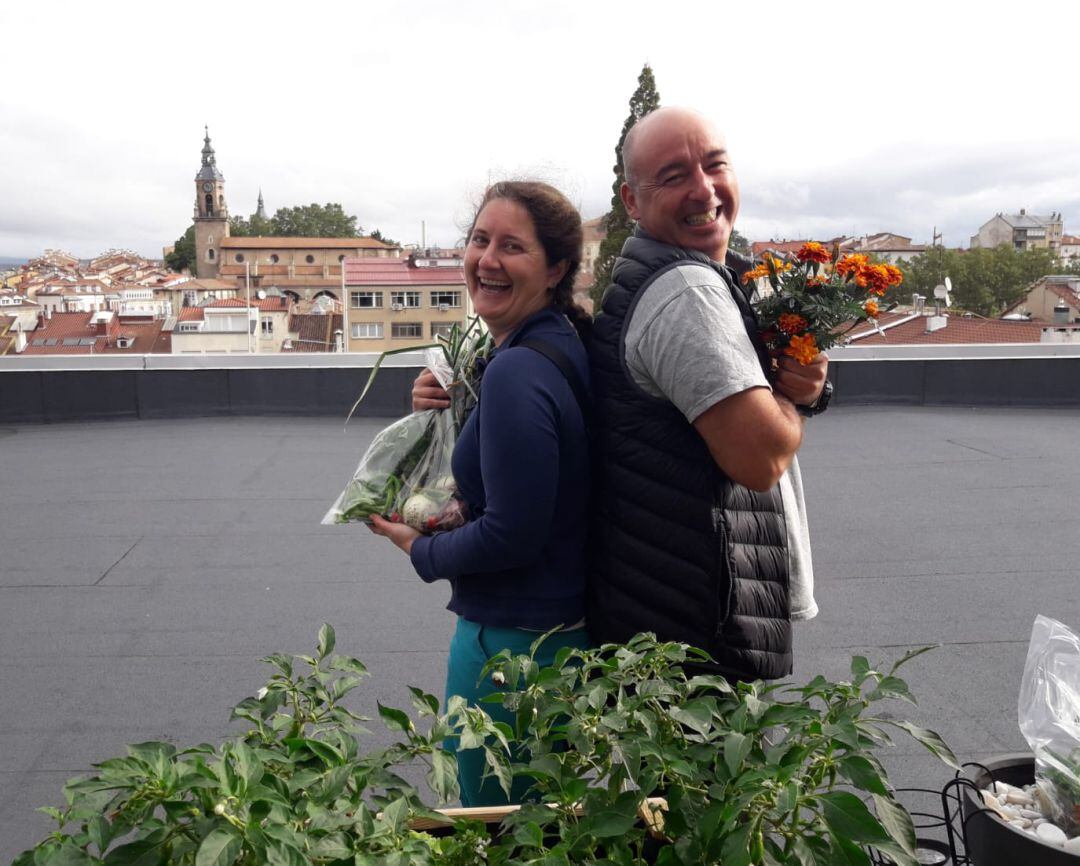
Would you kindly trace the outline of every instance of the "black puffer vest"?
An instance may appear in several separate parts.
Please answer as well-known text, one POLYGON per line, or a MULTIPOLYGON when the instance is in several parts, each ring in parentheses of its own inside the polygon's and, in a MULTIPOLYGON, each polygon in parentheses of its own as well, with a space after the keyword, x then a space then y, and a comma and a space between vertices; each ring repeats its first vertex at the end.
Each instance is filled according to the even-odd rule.
MULTIPOLYGON (((778 488, 759 494, 733 482, 718 468, 700 434, 670 402, 647 395, 632 381, 624 362, 624 335, 639 294, 660 272, 680 264, 702 264, 717 271, 720 286, 729 281, 705 255, 659 243, 639 231, 624 246, 595 323, 589 351, 595 411, 594 418, 596 483, 589 557, 588 622, 591 634, 598 642, 622 642, 640 631, 654 631, 661 640, 678 640, 707 650, 717 662, 715 670, 731 678, 780 678, 792 672, 792 655, 786 527, 778 488)), ((731 289, 763 364, 768 363, 753 311, 740 288, 731 289)))

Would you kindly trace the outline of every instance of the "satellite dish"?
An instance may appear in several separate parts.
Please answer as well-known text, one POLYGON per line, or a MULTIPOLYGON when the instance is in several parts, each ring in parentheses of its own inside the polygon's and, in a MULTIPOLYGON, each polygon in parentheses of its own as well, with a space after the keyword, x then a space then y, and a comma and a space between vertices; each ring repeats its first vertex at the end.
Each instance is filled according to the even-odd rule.
POLYGON ((950 277, 946 276, 944 280, 945 287, 948 292, 952 292, 952 285, 950 277))
POLYGON ((947 276, 945 279, 945 284, 940 284, 935 287, 934 292, 934 296, 938 301, 942 301, 946 307, 951 305, 950 293, 951 291, 951 281, 947 276))

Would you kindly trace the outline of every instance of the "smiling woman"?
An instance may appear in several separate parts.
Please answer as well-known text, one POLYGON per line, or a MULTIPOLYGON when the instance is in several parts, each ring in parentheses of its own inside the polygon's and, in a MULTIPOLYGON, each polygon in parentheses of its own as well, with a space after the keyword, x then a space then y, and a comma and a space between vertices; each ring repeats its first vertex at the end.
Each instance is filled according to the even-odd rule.
MULTIPOLYGON (((473 705, 499 687, 480 678, 486 662, 503 649, 521 653, 543 632, 558 630, 540 647, 537 662, 550 665, 560 647, 587 647, 584 613, 586 499, 589 463, 584 418, 588 396, 588 367, 581 335, 588 329, 590 318, 572 303, 572 286, 580 262, 582 239, 581 216, 560 192, 541 182, 505 182, 489 187, 470 228, 464 266, 468 290, 476 310, 491 332, 495 345, 483 375, 477 406, 464 424, 452 456, 452 475, 472 517, 463 527, 425 537, 408 526, 372 517, 374 531, 387 537, 409 554, 414 567, 424 582, 447 579, 453 588, 448 608, 459 616, 449 655, 446 697, 461 695, 473 705)), ((527 780, 518 780, 507 797, 493 778, 482 784, 484 752, 472 747, 457 753, 463 806, 477 806, 519 802, 528 789, 527 780)), ((414 409, 441 408, 446 396, 427 370, 414 384, 414 409)), ((481 704, 492 717, 513 726, 514 714, 495 705, 481 704)))

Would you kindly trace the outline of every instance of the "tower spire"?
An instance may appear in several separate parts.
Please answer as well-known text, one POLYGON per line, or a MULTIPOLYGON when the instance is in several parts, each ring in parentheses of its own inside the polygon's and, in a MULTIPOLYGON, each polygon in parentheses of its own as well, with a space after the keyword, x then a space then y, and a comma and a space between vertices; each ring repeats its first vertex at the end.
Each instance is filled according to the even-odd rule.
POLYGON ((262 192, 260 187, 258 196, 256 216, 263 220, 267 219, 265 211, 262 192))
POLYGON ((208 126, 204 126, 205 133, 204 144, 201 154, 202 161, 200 170, 196 177, 196 180, 224 180, 223 174, 219 170, 216 165, 216 156, 210 140, 208 126))

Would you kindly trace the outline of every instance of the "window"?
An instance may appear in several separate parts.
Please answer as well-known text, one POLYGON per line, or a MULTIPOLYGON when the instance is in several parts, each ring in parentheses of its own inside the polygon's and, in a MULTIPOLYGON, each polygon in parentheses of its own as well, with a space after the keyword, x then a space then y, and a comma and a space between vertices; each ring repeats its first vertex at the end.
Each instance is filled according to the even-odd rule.
POLYGON ((455 323, 449 322, 431 322, 431 336, 433 339, 438 337, 449 338, 451 330, 455 323))
POLYGON ((419 309, 421 306, 421 293, 417 291, 396 291, 391 293, 391 304, 400 308, 411 309, 419 309))
POLYGON ((461 291, 432 291, 431 296, 431 303, 432 307, 438 307, 459 308, 461 305, 461 291))
POLYGON ((383 292, 350 292, 350 304, 353 309, 376 308, 382 308, 383 304, 383 292))
POLYGON ((311 264, 313 264, 315 260, 313 255, 309 254, 305 257, 305 259, 306 263, 311 264))
POLYGON ((190 333, 199 331, 199 325, 196 323, 180 323, 178 327, 178 332, 190 333))
POLYGON ((236 263, 243 263, 244 261, 244 255, 239 253, 237 254, 236 254, 234 258, 236 263))
POLYGON ((269 258, 270 262, 273 264, 277 264, 279 261, 279 256, 276 254, 271 254, 269 258))
POLYGON ((269 337, 273 336, 274 329, 273 326, 273 317, 266 316, 261 318, 261 333, 263 337, 269 337))
POLYGON ((380 322, 368 322, 366 323, 353 323, 351 326, 351 337, 354 339, 382 339, 384 334, 384 325, 380 322))
POLYGON ((207 259, 212 262, 215 258, 215 251, 212 249, 208 249, 207 254, 207 259))
POLYGON ((411 323, 392 323, 391 339, 413 339, 422 338, 423 334, 423 327, 421 322, 415 322, 411 323))

